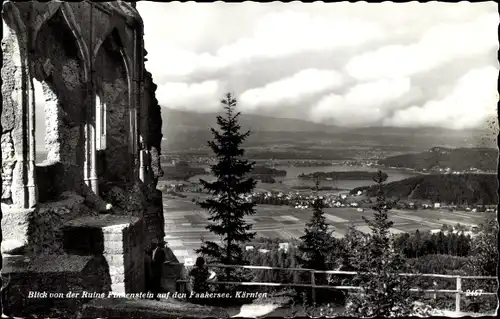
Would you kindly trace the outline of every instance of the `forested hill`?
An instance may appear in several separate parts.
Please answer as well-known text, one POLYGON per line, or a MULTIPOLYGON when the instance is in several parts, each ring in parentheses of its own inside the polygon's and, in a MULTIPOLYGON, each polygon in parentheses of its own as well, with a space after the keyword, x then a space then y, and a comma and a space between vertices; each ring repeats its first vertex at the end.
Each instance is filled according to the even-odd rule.
POLYGON ((388 167, 400 167, 409 168, 417 170, 429 170, 442 168, 444 169, 449 168, 454 171, 460 171, 467 170, 474 168, 484 171, 497 171, 498 150, 491 148, 458 148, 452 149, 440 147, 435 147, 425 152, 413 154, 406 154, 389 157, 378 162, 388 167))
MULTIPOLYGON (((434 175, 423 175, 385 184, 383 188, 385 195, 390 198, 394 198, 420 200, 428 200, 432 202, 437 202, 449 204, 472 204, 493 205, 498 203, 498 197, 497 192, 498 184, 497 175, 491 174, 462 174, 458 175, 450 174, 436 174, 434 175)), ((377 185, 364 187, 353 189, 351 193, 356 193, 360 190, 369 196, 377 196, 377 185)))

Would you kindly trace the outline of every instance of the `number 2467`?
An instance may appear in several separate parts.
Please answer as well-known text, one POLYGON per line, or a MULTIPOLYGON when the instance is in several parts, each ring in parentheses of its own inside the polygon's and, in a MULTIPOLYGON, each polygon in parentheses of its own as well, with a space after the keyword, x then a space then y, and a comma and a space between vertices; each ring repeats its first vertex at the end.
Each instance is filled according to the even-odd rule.
POLYGON ((481 289, 477 290, 466 290, 465 295, 468 296, 478 296, 482 294, 483 292, 483 290, 481 289))

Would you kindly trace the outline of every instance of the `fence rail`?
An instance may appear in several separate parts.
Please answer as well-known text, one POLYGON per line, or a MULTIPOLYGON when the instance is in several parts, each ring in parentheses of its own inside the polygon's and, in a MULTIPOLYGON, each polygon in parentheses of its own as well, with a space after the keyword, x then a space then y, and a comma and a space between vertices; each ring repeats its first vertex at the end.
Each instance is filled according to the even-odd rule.
MULTIPOLYGON (((328 270, 318 270, 303 268, 292 268, 261 266, 235 265, 228 265, 212 264, 206 266, 210 268, 234 268, 260 270, 283 270, 297 272, 309 272, 311 276, 311 284, 282 283, 262 282, 229 282, 209 281, 208 283, 215 285, 253 286, 284 287, 303 287, 312 289, 312 302, 315 303, 316 299, 316 289, 358 290, 362 288, 358 286, 342 286, 320 285, 316 285, 315 280, 315 274, 353 275, 362 274, 372 274, 370 273, 361 273, 350 271, 328 270)), ((455 294, 455 312, 461 312, 461 296, 470 293, 462 290, 462 280, 485 279, 497 279, 497 277, 485 276, 465 276, 455 275, 433 274, 423 274, 401 273, 397 275, 408 277, 416 277, 447 278, 456 280, 456 290, 438 289, 424 289, 416 288, 410 289, 411 291, 435 294, 439 293, 448 294, 455 294)), ((497 292, 481 292, 476 296, 497 295, 497 292)), ((190 280, 177 280, 178 283, 183 284, 181 290, 185 290, 184 285, 190 280)))

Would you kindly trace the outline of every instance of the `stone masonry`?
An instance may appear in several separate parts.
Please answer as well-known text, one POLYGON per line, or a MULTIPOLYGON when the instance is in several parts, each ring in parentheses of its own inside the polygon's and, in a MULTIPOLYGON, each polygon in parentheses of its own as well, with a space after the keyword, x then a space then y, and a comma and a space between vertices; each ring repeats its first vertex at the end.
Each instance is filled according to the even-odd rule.
POLYGON ((64 231, 64 249, 68 254, 85 256, 92 255, 102 255, 108 266, 111 280, 111 291, 118 293, 133 292, 140 292, 144 290, 144 241, 142 219, 134 217, 110 215, 105 214, 97 217, 84 217, 73 220, 66 224, 64 231))
POLYGON ((2 86, 0 179, 1 191, 1 249, 3 265, 2 278, 8 281, 9 306, 3 306, 13 315, 23 315, 30 306, 45 312, 55 304, 34 299, 28 304, 24 300, 28 283, 39 289, 64 291, 68 289, 91 290, 95 292, 138 292, 144 290, 144 252, 153 238, 164 238, 164 224, 161 194, 156 189, 157 180, 163 173, 160 166, 161 120, 160 108, 155 97, 156 86, 144 65, 146 52, 143 39, 143 22, 134 5, 123 1, 97 3, 89 1, 75 2, 24 2, 4 1, 2 11, 4 26, 2 42, 3 61, 1 73, 2 86), (43 143, 48 153, 46 161, 36 164, 36 143, 43 143), (37 141, 35 135, 36 121, 45 121, 45 141, 37 141), (34 78, 42 84, 44 101, 35 101, 34 78), (43 104, 44 118, 36 118, 35 108, 43 104), (79 283, 79 276, 90 279, 79 283), (67 267, 57 267, 58 263, 67 267))

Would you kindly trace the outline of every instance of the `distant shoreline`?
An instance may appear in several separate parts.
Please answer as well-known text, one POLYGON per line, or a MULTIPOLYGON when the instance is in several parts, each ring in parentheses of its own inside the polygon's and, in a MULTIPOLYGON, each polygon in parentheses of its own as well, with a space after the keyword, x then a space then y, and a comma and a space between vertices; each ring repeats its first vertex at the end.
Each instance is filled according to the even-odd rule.
MULTIPOLYGON (((306 174, 302 174, 298 175, 298 179, 309 180, 318 178, 320 180, 372 180, 377 174, 377 172, 363 171, 333 171, 331 172, 317 172, 306 174)), ((388 174, 384 173, 386 176, 388 174)))

